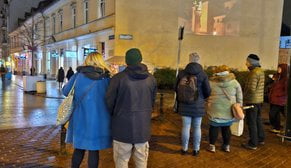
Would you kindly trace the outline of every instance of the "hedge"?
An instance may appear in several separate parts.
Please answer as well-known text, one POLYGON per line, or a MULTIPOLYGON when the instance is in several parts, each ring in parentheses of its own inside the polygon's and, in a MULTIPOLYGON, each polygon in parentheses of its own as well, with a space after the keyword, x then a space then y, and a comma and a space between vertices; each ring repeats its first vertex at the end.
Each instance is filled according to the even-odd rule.
MULTIPOLYGON (((164 68, 160 69, 156 69, 154 73, 154 77, 155 77, 157 81, 158 89, 163 90, 173 90, 176 79, 176 70, 169 68, 164 68)), ((235 74, 236 78, 243 88, 244 87, 248 72, 249 71, 239 71, 234 69, 233 71, 231 72, 235 74)), ((265 70, 265 84, 268 85, 271 81, 272 80, 268 77, 270 74, 274 74, 277 72, 273 70, 265 70)), ((206 73, 209 77, 213 75, 212 71, 212 67, 208 67, 205 71, 206 73)))

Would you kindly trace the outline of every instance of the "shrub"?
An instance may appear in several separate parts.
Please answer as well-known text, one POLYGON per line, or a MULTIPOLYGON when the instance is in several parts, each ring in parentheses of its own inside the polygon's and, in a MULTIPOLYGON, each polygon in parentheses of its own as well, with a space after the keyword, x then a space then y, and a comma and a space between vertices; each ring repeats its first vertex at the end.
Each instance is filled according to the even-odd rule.
MULTIPOLYGON (((157 81, 158 89, 165 90, 173 90, 174 88, 175 83, 176 79, 176 70, 169 68, 164 68, 160 69, 156 69, 154 73, 154 77, 155 77, 157 81)), ((235 74, 236 78, 243 88, 244 88, 245 82, 247 77, 248 71, 239 71, 234 69, 231 71, 235 74)), ((273 70, 265 70, 265 83, 267 85, 265 86, 269 85, 271 79, 268 77, 270 74, 274 74, 277 72, 273 70)), ((206 73, 209 77, 213 75, 213 73, 212 68, 207 68, 205 71, 206 73)), ((264 87, 266 88, 268 87, 264 87)))
POLYGON ((171 90, 169 89, 173 90, 174 89, 174 85, 176 80, 176 70, 169 68, 165 68, 161 69, 156 69, 154 73, 154 77, 155 77, 157 81, 158 89, 165 90, 171 90))

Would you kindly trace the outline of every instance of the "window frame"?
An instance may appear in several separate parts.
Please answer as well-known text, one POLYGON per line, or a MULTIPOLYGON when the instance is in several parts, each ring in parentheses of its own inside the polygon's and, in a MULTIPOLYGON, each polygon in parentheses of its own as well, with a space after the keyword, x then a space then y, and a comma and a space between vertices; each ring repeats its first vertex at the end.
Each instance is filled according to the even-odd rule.
POLYGON ((97 0, 97 18, 103 18, 105 16, 106 12, 106 0, 97 0))
POLYGON ((84 7, 84 24, 87 24, 89 21, 89 2, 88 1, 84 1, 83 5, 84 7))

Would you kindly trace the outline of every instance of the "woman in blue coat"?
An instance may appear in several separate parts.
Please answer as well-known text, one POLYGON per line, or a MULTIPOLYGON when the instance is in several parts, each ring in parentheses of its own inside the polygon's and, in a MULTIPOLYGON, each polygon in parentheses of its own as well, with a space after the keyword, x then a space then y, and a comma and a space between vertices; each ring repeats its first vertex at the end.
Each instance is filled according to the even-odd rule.
POLYGON ((105 95, 109 82, 109 74, 107 73, 109 69, 103 59, 101 54, 95 52, 90 54, 87 56, 83 65, 77 68, 77 73, 73 75, 68 83, 64 87, 62 90, 64 95, 68 95, 73 86, 75 87, 73 104, 74 110, 70 119, 66 137, 66 143, 71 143, 74 147, 74 152, 72 158, 72 167, 75 168, 79 167, 83 159, 85 151, 89 150, 88 167, 98 167, 99 157, 99 150, 110 148, 112 145, 112 140, 110 126, 110 120, 111 120, 105 101, 105 95))

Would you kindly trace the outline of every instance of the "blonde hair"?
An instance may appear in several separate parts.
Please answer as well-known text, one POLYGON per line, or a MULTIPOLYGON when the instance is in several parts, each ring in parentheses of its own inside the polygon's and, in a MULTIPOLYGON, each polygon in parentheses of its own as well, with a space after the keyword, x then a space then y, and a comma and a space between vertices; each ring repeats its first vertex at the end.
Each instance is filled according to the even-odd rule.
POLYGON ((105 62, 102 55, 100 53, 96 52, 91 52, 93 53, 88 54, 83 64, 85 66, 92 66, 102 68, 103 70, 107 70, 107 71, 111 72, 110 68, 109 67, 105 62))
POLYGON ((221 65, 221 66, 216 67, 214 71, 214 73, 218 73, 227 71, 230 72, 230 68, 229 67, 225 65, 221 65))

